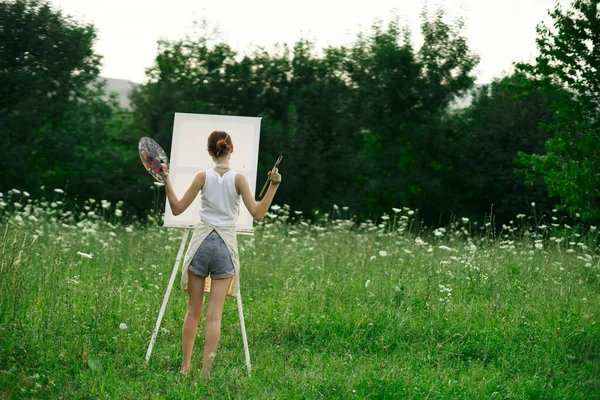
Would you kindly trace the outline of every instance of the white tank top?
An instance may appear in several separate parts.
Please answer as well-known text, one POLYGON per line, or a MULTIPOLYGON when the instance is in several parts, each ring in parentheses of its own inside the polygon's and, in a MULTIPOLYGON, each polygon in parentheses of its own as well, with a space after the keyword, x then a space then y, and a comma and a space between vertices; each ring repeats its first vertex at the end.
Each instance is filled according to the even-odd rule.
POLYGON ((237 192, 235 185, 235 181, 236 171, 230 170, 221 176, 212 169, 206 170, 206 178, 204 186, 201 191, 202 207, 200 211, 200 217, 208 223, 217 226, 235 226, 239 213, 240 196, 237 192))

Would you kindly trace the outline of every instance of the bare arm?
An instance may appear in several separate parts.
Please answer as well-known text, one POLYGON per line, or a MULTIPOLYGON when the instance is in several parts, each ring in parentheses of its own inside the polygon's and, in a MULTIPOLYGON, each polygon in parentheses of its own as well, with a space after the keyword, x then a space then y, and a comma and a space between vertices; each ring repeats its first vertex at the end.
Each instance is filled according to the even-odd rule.
POLYGON ((278 172, 277 168, 274 168, 269 174, 270 185, 265 195, 261 201, 257 203, 254 198, 251 192, 247 178, 241 174, 236 175, 236 187, 241 195, 244 203, 246 207, 254 219, 258 221, 262 221, 270 206, 281 181, 281 176, 278 172))
POLYGON ((165 175, 165 185, 167 197, 174 216, 176 216, 184 212, 190 205, 204 186, 206 178, 206 174, 204 171, 197 174, 181 200, 178 199, 172 187, 168 173, 168 167, 164 164, 162 164, 165 175))

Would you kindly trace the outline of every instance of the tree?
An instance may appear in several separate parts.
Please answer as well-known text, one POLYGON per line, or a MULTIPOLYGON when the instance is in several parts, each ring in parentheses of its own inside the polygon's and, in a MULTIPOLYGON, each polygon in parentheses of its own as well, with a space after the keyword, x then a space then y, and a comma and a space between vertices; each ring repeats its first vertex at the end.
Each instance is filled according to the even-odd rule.
POLYGON ((514 161, 519 151, 538 153, 543 151, 548 134, 541 126, 552 120, 552 102, 561 92, 557 89, 554 95, 549 96, 547 91, 535 90, 537 83, 525 79, 519 74, 498 79, 475 90, 471 106, 453 113, 445 122, 450 131, 447 135, 449 139, 444 148, 455 155, 447 154, 448 164, 452 166, 452 174, 447 176, 447 186, 455 188, 454 205, 454 212, 481 217, 493 210, 495 217, 499 222, 514 218, 516 214, 529 211, 532 201, 536 203, 536 209, 549 211, 552 204, 546 193, 546 186, 539 180, 532 185, 525 185, 522 180, 514 174, 514 161))
MULTIPOLYGON (((47 2, 36 0, 17 0, 0 2, 0 55, 0 154, 0 167, 3 172, 0 176, 0 187, 9 188, 13 186, 33 190, 41 185, 44 171, 55 169, 64 161, 75 157, 72 152, 72 142, 62 134, 61 129, 70 126, 66 116, 90 96, 96 96, 101 88, 93 87, 99 74, 100 57, 93 52, 92 46, 96 36, 92 26, 78 23, 54 9, 47 2)), ((79 138, 84 137, 86 132, 72 132, 79 138)))
POLYGON ((453 99, 472 87, 474 82, 473 69, 478 62, 478 57, 471 53, 461 32, 463 25, 461 21, 451 26, 444 21, 444 12, 440 10, 431 18, 423 12, 422 32, 425 40, 420 50, 416 51, 412 46, 409 31, 400 29, 397 21, 392 21, 385 30, 380 24, 374 24, 372 36, 361 36, 350 52, 346 70, 356 93, 353 113, 358 116, 364 142, 363 148, 358 157, 362 172, 354 183, 356 189, 365 189, 365 202, 369 213, 379 215, 401 205, 419 208, 428 219, 436 218, 452 189, 443 185, 440 178, 448 167, 441 158, 444 144, 443 129, 440 123, 453 99))
POLYGON ((579 213, 584 220, 600 222, 600 159, 598 155, 600 148, 600 15, 598 0, 575 0, 570 9, 564 11, 559 4, 549 14, 554 21, 552 28, 542 23, 538 27, 537 45, 540 53, 534 65, 518 65, 520 73, 535 77, 540 81, 540 85, 548 90, 557 85, 565 89, 567 93, 553 100, 554 116, 553 121, 544 127, 551 136, 545 144, 545 154, 528 154, 523 152, 518 155, 521 169, 528 182, 533 182, 539 174, 548 186, 549 195, 561 197, 562 207, 572 214, 579 213))

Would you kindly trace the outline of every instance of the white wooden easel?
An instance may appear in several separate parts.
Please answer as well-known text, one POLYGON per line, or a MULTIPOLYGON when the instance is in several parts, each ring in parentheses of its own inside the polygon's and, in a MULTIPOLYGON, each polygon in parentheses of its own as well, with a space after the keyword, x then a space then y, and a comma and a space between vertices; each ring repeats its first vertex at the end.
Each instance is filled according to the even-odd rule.
MULTIPOLYGON (((189 229, 186 229, 178 252, 168 286, 167 290, 165 294, 155 327, 152 336, 146 355, 146 363, 148 363, 156 340, 172 288, 176 277, 178 273, 181 260, 187 241, 189 234, 189 229)), ((251 364, 246 332, 243 311, 242 299, 239 289, 236 296, 244 348, 248 375, 251 376, 251 364)))

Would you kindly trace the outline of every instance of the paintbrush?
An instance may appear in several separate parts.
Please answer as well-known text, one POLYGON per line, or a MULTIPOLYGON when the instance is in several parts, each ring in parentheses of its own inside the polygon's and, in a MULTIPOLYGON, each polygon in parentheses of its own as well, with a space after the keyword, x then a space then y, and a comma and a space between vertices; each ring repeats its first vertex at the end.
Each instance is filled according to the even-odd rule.
MULTIPOLYGON (((270 179, 267 179, 259 195, 259 197, 260 199, 263 195, 270 181, 270 179)), ((278 168, 281 161, 283 157, 284 153, 282 153, 284 152, 280 153, 278 158, 275 164, 274 168, 278 168)))

